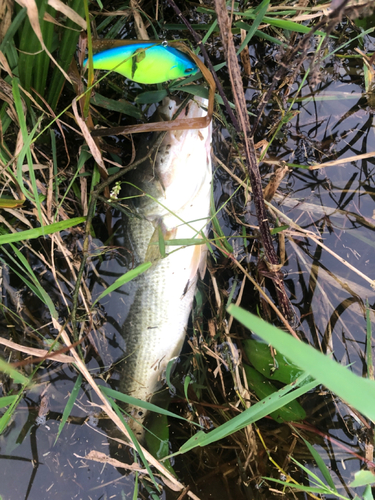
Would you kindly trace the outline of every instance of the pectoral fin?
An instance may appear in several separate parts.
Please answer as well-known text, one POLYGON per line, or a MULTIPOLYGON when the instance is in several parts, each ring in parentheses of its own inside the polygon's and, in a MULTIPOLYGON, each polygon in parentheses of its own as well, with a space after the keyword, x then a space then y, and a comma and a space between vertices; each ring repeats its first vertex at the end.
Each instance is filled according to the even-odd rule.
MULTIPOLYGON (((191 280, 195 277, 198 272, 201 279, 203 279, 206 271, 207 263, 207 246, 202 244, 194 246, 194 251, 191 262, 190 269, 189 280, 191 280)), ((200 236, 197 237, 201 238, 200 236)))
POLYGON ((150 240, 145 257, 145 262, 149 261, 153 263, 158 261, 166 256, 165 251, 164 242, 176 238, 177 228, 173 228, 172 230, 165 230, 160 223, 156 228, 150 240))

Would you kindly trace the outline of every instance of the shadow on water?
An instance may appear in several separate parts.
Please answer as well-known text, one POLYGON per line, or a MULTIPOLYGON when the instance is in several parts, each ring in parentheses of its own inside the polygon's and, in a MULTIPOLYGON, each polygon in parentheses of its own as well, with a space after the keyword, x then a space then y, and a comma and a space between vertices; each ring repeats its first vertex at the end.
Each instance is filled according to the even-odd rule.
MULTIPOLYGON (((375 192, 375 145, 373 111, 364 94, 361 59, 336 58, 332 56, 321 70, 322 82, 313 89, 306 83, 293 109, 297 113, 276 138, 269 153, 270 159, 294 164, 282 182, 272 204, 307 232, 304 237, 290 229, 285 232, 285 261, 282 269, 291 300, 300 320, 299 335, 359 375, 366 375, 365 347, 366 333, 365 301, 374 309, 375 292, 358 271, 371 278, 374 267, 375 192), (338 164, 309 170, 309 166, 336 160, 338 164), (345 159, 373 151, 374 155, 359 160, 345 159), (324 249, 309 237, 310 232, 322 240, 324 249), (338 260, 343 258, 352 268, 338 260)), ((55 443, 67 396, 72 391, 76 377, 74 369, 52 362, 40 372, 32 389, 27 392, 10 425, 0 437, 0 494, 3 500, 62 498, 92 499, 133 498, 135 475, 105 464, 84 459, 94 449, 132 465, 133 457, 128 449, 107 440, 108 425, 101 417, 97 399, 83 384, 69 421, 55 443), (37 420, 43 396, 49 409, 45 422, 37 420)), ((243 430, 233 438, 177 457, 173 463, 177 475, 202 499, 266 499, 280 497, 261 476, 280 477, 278 465, 296 480, 307 484, 306 475, 290 461, 290 455, 321 476, 308 451, 297 439, 298 432, 311 442, 329 466, 336 486, 343 495, 351 495, 347 485, 353 478, 353 473, 361 468, 373 436, 371 426, 332 394, 321 389, 300 399, 308 418, 293 428, 265 419, 257 423, 257 456, 247 463, 251 450, 246 450, 247 436, 243 430)), ((195 418, 198 411, 209 421, 218 422, 223 414, 235 415, 237 410, 228 404, 237 401, 232 379, 207 353, 198 355, 200 342, 213 348, 224 341, 225 333, 211 278, 207 276, 200 289, 201 315, 194 318, 175 378, 177 393, 170 397, 170 409, 195 418), (184 370, 205 361, 204 388, 196 385, 190 399, 198 402, 187 409, 183 386, 184 370), (191 347, 197 359, 192 361, 191 347)), ((256 221, 253 207, 236 181, 217 163, 214 182, 216 207, 226 204, 217 216, 238 260, 252 273, 263 275, 258 265, 259 249, 250 238, 256 221)), ((91 352, 88 367, 102 385, 108 382, 117 389, 116 362, 124 356, 126 347, 120 333, 132 300, 133 289, 131 284, 100 301, 100 326, 92 335, 98 353, 91 352)), ((272 320, 272 316, 265 303, 260 304, 251 284, 246 282, 241 292, 242 275, 218 251, 208 265, 217 283, 217 293, 225 303, 231 291, 234 302, 242 292, 241 305, 272 320)), ((88 282, 94 299, 121 275, 130 256, 115 248, 93 261, 88 282)), ((228 134, 217 125, 214 139, 215 153, 237 176, 244 178, 236 156, 230 154, 228 134)), ((189 425, 170 422, 171 451, 176 451, 193 433, 189 425)), ((258 132, 258 140, 266 137, 279 113, 275 103, 264 117, 258 132)), ((231 332, 238 348, 249 333, 234 322, 231 332)), ((265 183, 271 174, 268 163, 260 165, 265 183)), ((249 86, 246 93, 249 101, 256 98, 258 90, 249 86)), ((250 49, 255 66, 259 59, 256 45, 250 49)), ((307 498, 304 493, 287 493, 286 498, 307 498)), ((103 246, 105 238, 93 239, 93 248, 103 246)), ((166 490, 161 498, 176 499, 177 495, 166 490)), ((153 494, 142 488, 142 498, 151 498, 153 494)), ((264 288, 272 295, 268 280, 264 278, 264 288)), ((366 42, 370 47, 375 42, 368 36, 366 42)), ((296 90, 296 83, 290 91, 290 99, 296 90)), ((5 330, 7 323, 4 319, 0 327, 5 330)), ((38 307, 34 304, 33 312, 36 316, 38 307)), ((104 221, 104 214, 95 226, 104 221)))

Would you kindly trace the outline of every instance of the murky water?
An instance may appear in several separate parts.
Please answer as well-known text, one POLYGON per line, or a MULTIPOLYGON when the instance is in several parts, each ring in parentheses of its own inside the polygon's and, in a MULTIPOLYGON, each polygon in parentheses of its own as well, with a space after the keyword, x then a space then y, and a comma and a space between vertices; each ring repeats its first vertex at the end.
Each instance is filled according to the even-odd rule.
MULTIPOLYGON (((375 292, 363 275, 374 279, 375 177, 375 144, 373 111, 365 95, 361 61, 332 57, 322 69, 322 83, 313 89, 306 83, 301 96, 312 96, 294 104, 293 111, 299 112, 281 131, 268 153, 272 159, 306 167, 293 167, 286 176, 273 203, 280 211, 306 231, 297 235, 293 230, 286 231, 284 273, 286 286, 300 322, 298 329, 300 335, 361 375, 365 369, 364 357, 366 332, 365 300, 374 308, 375 292), (339 159, 337 165, 309 170, 309 166, 339 159), (374 155, 359 160, 345 159, 373 151, 374 155), (321 247, 308 235, 307 230, 323 242, 327 249, 321 247), (345 260, 352 268, 339 261, 336 256, 345 260)), ((60 421, 68 397, 77 378, 74 369, 52 362, 38 373, 35 385, 25 396, 10 425, 0 437, 0 494, 3 500, 62 498, 92 499, 133 498, 135 474, 126 474, 109 464, 98 463, 84 458, 92 450, 114 455, 113 445, 109 445, 106 422, 100 419, 98 402, 88 386, 83 385, 69 421, 56 441, 60 421), (36 420, 44 390, 49 410, 45 422, 36 420)), ((259 441, 257 458, 246 470, 242 469, 246 459, 239 443, 245 434, 239 434, 238 440, 228 440, 176 459, 174 466, 179 477, 201 498, 271 498, 272 494, 260 477, 265 475, 279 476, 276 467, 271 464, 259 441)), ((299 428, 331 467, 333 479, 343 495, 353 475, 364 463, 351 453, 364 457, 366 438, 363 425, 347 407, 330 395, 315 393, 304 397, 301 402, 308 414, 305 428, 299 428), (336 442, 331 442, 316 431, 335 437, 336 442)), ((242 224, 256 225, 254 210, 235 180, 218 165, 215 175, 215 199, 218 208, 233 195, 218 217, 238 259, 253 273, 258 259, 257 250, 248 238, 246 248, 241 238, 242 224)), ((100 384, 106 384, 109 367, 123 356, 124 344, 119 332, 129 306, 130 286, 100 301, 101 312, 94 338, 102 359, 90 352, 88 367, 100 384)), ((288 452, 319 475, 308 452, 300 445, 293 449, 293 435, 287 425, 281 426, 268 421, 259 422, 259 430, 274 460, 297 480, 307 480, 288 459, 288 452)), ((201 409, 209 420, 220 421, 219 412, 228 407, 222 397, 221 381, 212 375, 216 364, 206 357, 209 369, 204 381, 212 386, 202 392, 201 409)), ((232 288, 236 287, 232 300, 237 300, 243 275, 217 252, 217 262, 211 261, 221 298, 225 301, 232 288)), ((115 249, 101 257, 93 259, 92 264, 108 286, 123 273, 126 255, 115 249)), ((207 320, 216 317, 218 334, 221 327, 211 277, 207 275, 200 297, 203 303, 202 330, 207 342, 212 345, 207 320)), ((235 159, 227 157, 230 143, 223 140, 229 136, 217 125, 214 140, 216 154, 237 176, 244 177, 235 159)), ((180 426, 173 421, 171 425, 171 446, 175 452, 193 431, 185 425, 180 426)), ((279 115, 277 104, 269 107, 257 133, 257 140, 264 138, 279 115)), ((255 312, 259 301, 249 283, 245 283, 241 305, 255 312)), ((95 299, 104 289, 91 269, 87 283, 95 299)), ((174 411, 185 411, 182 384, 176 381, 178 391, 172 402, 174 411)), ((96 221, 97 238, 93 240, 92 250, 103 245, 107 236, 102 234, 96 221)), ((38 305, 23 291, 23 298, 33 314, 38 315, 38 305)), ((228 401, 234 400, 230 375, 224 373, 228 401)), ((186 345, 180 366, 189 366, 191 345, 186 345)), ((9 338, 9 319, 5 315, 1 323, 2 336, 9 338)), ((256 45, 251 51, 255 72, 260 60, 256 45)), ((247 334, 234 323, 231 332, 239 339, 247 334)), ((123 457, 130 465, 133 461, 132 452, 124 448, 123 457)), ((265 181, 272 170, 268 164, 261 164, 265 181)), ((258 93, 249 84, 247 95, 250 101, 258 93)), ((197 346, 199 337, 190 330, 191 344, 197 346)), ((151 498, 151 493, 141 486, 141 498, 151 498)), ((165 491, 162 497, 177 498, 177 494, 165 491)), ((112 370, 112 386, 116 387, 116 372, 112 370)), ((16 289, 18 280, 11 276, 10 283, 16 289)), ((370 50, 374 41, 368 37, 366 43, 370 50)), ((183 370, 177 369, 177 379, 182 377, 183 370)), ((292 98, 296 89, 295 85, 289 93, 292 98)))

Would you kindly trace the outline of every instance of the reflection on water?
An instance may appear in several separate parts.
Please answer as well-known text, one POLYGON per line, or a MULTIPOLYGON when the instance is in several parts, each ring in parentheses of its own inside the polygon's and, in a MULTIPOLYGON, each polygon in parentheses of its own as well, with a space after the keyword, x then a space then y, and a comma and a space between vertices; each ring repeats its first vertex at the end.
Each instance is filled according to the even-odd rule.
POLYGON ((81 391, 67 423, 56 441, 59 425, 68 395, 73 389, 76 372, 68 368, 55 370, 56 366, 51 365, 49 372, 40 377, 37 384, 27 395, 16 414, 14 419, 0 438, 0 494, 2 499, 81 499, 118 498, 126 497, 134 488, 134 478, 130 476, 123 476, 118 470, 111 466, 85 459, 88 453, 95 450, 109 455, 109 446, 107 438, 102 429, 102 423, 95 427, 95 418, 88 416, 100 411, 99 407, 90 405, 91 396, 89 386, 81 391), (40 395, 47 386, 47 392, 49 413, 44 425, 35 425, 40 403, 40 395))

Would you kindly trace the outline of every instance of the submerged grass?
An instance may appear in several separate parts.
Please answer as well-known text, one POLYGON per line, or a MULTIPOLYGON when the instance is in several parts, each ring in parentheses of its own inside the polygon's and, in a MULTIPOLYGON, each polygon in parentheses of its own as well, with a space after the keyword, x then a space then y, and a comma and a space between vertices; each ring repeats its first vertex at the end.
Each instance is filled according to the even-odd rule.
MULTIPOLYGON (((0 161, 2 168, 2 191, 7 195, 26 199, 25 207, 5 209, 1 222, 1 259, 12 265, 11 272, 40 302, 52 319, 55 331, 49 334, 53 342, 61 332, 62 304, 72 313, 69 329, 81 340, 94 324, 93 315, 101 300, 150 267, 150 262, 131 269, 93 300, 88 285, 86 270, 74 253, 83 250, 84 263, 89 255, 88 238, 100 233, 99 225, 93 222, 93 216, 100 211, 99 188, 103 190, 120 178, 124 169, 116 147, 101 143, 110 153, 104 158, 115 177, 107 181, 101 158, 88 152, 69 110, 69 100, 85 92, 72 61, 79 35, 79 26, 84 27, 83 10, 89 3, 76 0, 69 4, 74 14, 59 16, 59 24, 51 23, 57 13, 43 0, 25 3, 28 9, 17 6, 11 23, 0 45, 0 63, 5 71, 1 89, 7 88, 10 93, 0 109, 1 128, 0 161), (59 308, 36 270, 42 265, 53 275, 54 288, 64 291, 59 308), (53 130, 51 124, 40 134, 43 120, 64 107, 64 128, 53 130), (68 127, 73 129, 74 139, 79 138, 79 151, 74 147, 63 148, 57 141, 60 133, 68 135, 68 127), (86 222, 89 218, 83 247, 71 249, 66 242, 76 237, 82 243, 82 229, 72 229, 86 222), (71 276, 65 278, 55 261, 57 247, 71 276), (79 282, 79 294, 71 296, 71 283, 79 282), (55 54, 58 45, 57 65, 52 66, 49 53, 55 54), (69 151, 71 164, 61 158, 69 151), (29 255, 35 255, 38 262, 36 267, 29 255), (36 33, 35 22, 39 26, 40 36, 36 33), (64 86, 68 101, 62 93, 64 86)), ((194 321, 196 336, 192 341, 195 357, 191 366, 208 365, 207 358, 216 359, 215 376, 220 379, 221 390, 212 391, 214 383, 205 372, 196 380, 192 369, 186 377, 182 392, 195 411, 214 423, 214 430, 188 431, 178 451, 169 455, 178 456, 198 448, 207 447, 226 439, 242 453, 241 460, 248 465, 243 443, 247 440, 256 446, 249 436, 249 426, 321 384, 372 422, 375 417, 370 308, 366 307, 366 362, 367 378, 360 377, 320 352, 231 303, 234 296, 238 305, 242 303, 246 276, 256 275, 261 288, 266 289, 263 282, 275 269, 263 269, 258 228, 248 222, 238 203, 239 197, 246 202, 249 189, 245 181, 224 200, 212 206, 213 238, 165 241, 160 237, 158 244, 162 256, 166 255, 166 246, 177 245, 207 244, 217 263, 217 271, 231 263, 236 267, 236 279, 244 274, 239 295, 234 285, 229 298, 222 296, 213 273, 212 317, 209 337, 200 347, 197 338, 203 335, 204 322, 194 321), (304 371, 304 375, 261 401, 247 407, 254 399, 246 389, 246 378, 235 355, 237 348, 231 339, 231 316, 286 356, 304 371), (231 216, 242 230, 229 236, 225 220, 231 216), (196 394, 205 394, 217 411, 206 413, 203 400, 195 400, 196 394), (223 367, 230 371, 233 383, 228 384, 223 367), (256 262, 257 272, 245 263, 256 262), (224 304, 230 303, 226 317, 224 304), (254 248, 260 253, 256 256, 251 254, 254 248), (228 345, 221 350, 221 342, 228 345)), ((235 4, 233 34, 244 32, 236 54, 246 50, 250 40, 266 39, 268 43, 286 48, 299 44, 299 52, 289 74, 272 72, 263 66, 265 74, 257 73, 259 95, 272 106, 277 102, 281 103, 272 127, 269 141, 264 143, 260 158, 264 158, 286 128, 295 119, 294 106, 301 100, 305 105, 311 97, 301 95, 308 77, 309 68, 304 74, 296 92, 290 98, 289 91, 299 70, 305 62, 308 40, 313 41, 315 55, 324 50, 333 21, 319 22, 324 14, 306 6, 303 11, 281 10, 284 6, 270 5, 269 0, 264 0, 258 7, 240 11, 235 4), (272 79, 281 83, 272 95, 267 93, 272 79), (317 19, 318 25, 306 25, 307 19, 317 19), (315 38, 303 38, 304 33, 315 38)), ((105 124, 118 124, 113 110, 139 120, 148 113, 148 105, 158 102, 170 91, 187 91, 194 95, 207 95, 207 90, 197 76, 189 79, 187 88, 176 82, 168 89, 142 90, 127 86, 125 101, 118 103, 104 83, 90 99, 91 106, 101 106, 103 115, 87 105, 80 111, 90 125, 105 115, 105 124)), ((292 456, 292 461, 303 471, 311 486, 295 484, 270 477, 264 478, 309 493, 346 498, 338 490, 323 460, 306 438, 302 437, 325 481, 292 456)), ((107 412, 125 428, 158 494, 161 490, 151 467, 157 467, 179 489, 183 485, 148 456, 138 443, 114 400, 132 402, 131 398, 107 387, 100 387, 101 397, 112 405, 107 412)), ((7 408, 0 419, 0 432, 4 431, 41 365, 37 364, 28 377, 0 358, 0 370, 21 387, 14 393, 8 393, 3 385, 0 408, 7 408)), ((98 387, 76 358, 78 373, 74 387, 65 406, 55 440, 57 444, 77 398, 83 378, 98 387)), ((194 12, 210 17, 211 23, 192 25, 196 29, 205 33, 204 42, 215 41, 219 31, 215 10, 199 6, 194 12)), ((241 144, 233 138, 234 152, 227 157, 235 160, 241 176, 244 172, 244 156, 241 144)), ((324 54, 329 57, 362 39, 374 29, 368 29, 324 54)), ((282 226, 277 220, 271 234, 295 239, 296 226, 282 226)), ((118 34, 122 22, 108 16, 98 27, 99 33, 112 23, 108 36, 118 34)), ((139 406, 187 423, 186 418, 143 401, 139 406)), ((371 500, 372 475, 361 481, 366 488, 362 498, 371 500)), ((227 101, 229 109, 233 109, 232 96, 216 94, 217 106, 227 101)), ((265 304, 272 292, 265 293, 261 303, 270 323, 275 321, 265 304)), ((224 79, 228 79, 225 60, 214 66, 224 79)), ((313 296, 317 286, 311 281, 305 288, 306 295, 313 296)), ((298 237, 310 238, 309 231, 299 228, 298 237)), ((181 30, 183 25, 167 24, 163 28, 181 30)), ((136 471, 134 498, 138 492, 139 477, 136 471)), ((301 254, 295 251, 300 266, 305 269, 301 254)), ((160 22, 153 19, 153 28, 157 31, 160 22)), ((344 16, 344 4, 337 16, 344 16)), ((204 222, 191 221, 196 227, 204 222)), ((3 326, 7 324, 5 308, 3 326)), ((258 127, 262 116, 258 114, 258 127)))

